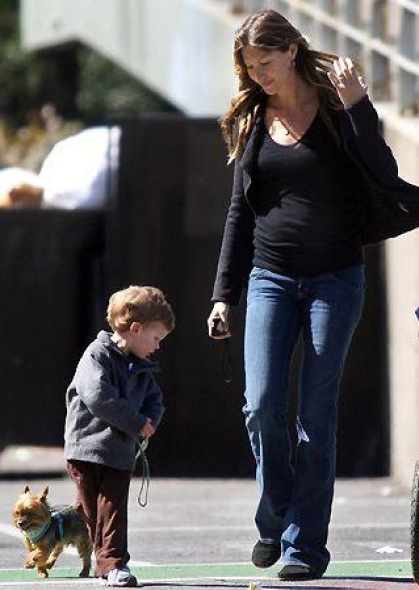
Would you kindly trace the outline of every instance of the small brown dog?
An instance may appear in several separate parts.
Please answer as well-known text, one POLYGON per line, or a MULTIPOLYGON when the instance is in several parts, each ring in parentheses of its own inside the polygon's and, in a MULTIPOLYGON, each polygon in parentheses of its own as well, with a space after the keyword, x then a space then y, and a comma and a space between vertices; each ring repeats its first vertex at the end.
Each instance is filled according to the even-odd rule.
POLYGON ((26 568, 37 568, 39 577, 45 578, 49 575, 48 570, 52 568, 65 547, 69 545, 75 546, 83 563, 83 567, 79 575, 81 577, 88 577, 90 572, 92 548, 86 525, 72 506, 67 505, 58 507, 50 506, 46 500, 50 488, 46 487, 39 495, 32 494, 27 485, 18 498, 13 510, 13 523, 24 535, 24 541, 29 553, 24 563, 26 568))

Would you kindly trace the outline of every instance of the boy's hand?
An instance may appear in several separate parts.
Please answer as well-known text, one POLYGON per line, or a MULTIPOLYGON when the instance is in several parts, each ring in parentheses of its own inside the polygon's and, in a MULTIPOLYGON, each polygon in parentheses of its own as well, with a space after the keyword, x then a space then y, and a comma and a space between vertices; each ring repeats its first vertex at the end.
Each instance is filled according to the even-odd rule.
POLYGON ((153 425, 150 418, 147 418, 147 422, 146 423, 143 427, 140 432, 140 436, 147 438, 151 436, 155 433, 156 429, 153 425))

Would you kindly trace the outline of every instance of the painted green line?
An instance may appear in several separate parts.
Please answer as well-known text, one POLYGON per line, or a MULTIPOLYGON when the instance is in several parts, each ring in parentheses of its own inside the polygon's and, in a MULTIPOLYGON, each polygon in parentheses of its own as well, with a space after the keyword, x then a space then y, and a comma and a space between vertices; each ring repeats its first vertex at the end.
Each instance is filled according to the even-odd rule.
POLYGON ((364 576, 379 577, 412 577, 412 572, 410 560, 402 560, 395 561, 389 561, 361 562, 332 562, 329 566, 326 572, 326 576, 335 576, 360 577, 364 576))
MULTIPOLYGON (((279 565, 263 570, 259 569, 249 564, 192 564, 190 565, 183 565, 147 566, 139 568, 133 568, 135 575, 140 579, 146 579, 158 577, 169 579, 174 578, 197 578, 248 577, 252 579, 276 579, 279 565)), ((343 576, 358 577, 362 576, 381 577, 411 577, 411 567, 409 561, 386 562, 363 563, 351 562, 330 564, 325 576, 343 576)))
MULTIPOLYGON (((231 578, 268 579, 275 579, 279 565, 263 570, 256 568, 250 564, 218 564, 188 564, 160 565, 133 567, 132 571, 139 580, 178 579, 231 578)), ((377 578, 383 577, 390 578, 412 578, 410 561, 391 560, 389 561, 361 562, 332 562, 327 571, 325 577, 335 577, 358 578, 366 577, 377 578)), ((7 582, 32 581, 39 580, 34 570, 12 570, 2 569, 0 573, 0 582, 7 582)), ((79 568, 54 568, 50 574, 50 579, 78 578, 79 568)))

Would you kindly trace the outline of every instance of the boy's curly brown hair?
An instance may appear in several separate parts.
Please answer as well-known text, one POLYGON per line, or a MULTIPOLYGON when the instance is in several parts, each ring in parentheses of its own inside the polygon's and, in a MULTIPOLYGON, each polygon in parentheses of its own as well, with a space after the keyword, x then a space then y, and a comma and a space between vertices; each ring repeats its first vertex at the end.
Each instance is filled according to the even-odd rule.
POLYGON ((107 320, 113 331, 123 332, 128 330, 133 322, 138 322, 142 324, 148 324, 154 322, 159 322, 163 324, 169 333, 174 330, 175 324, 175 317, 172 309, 170 305, 166 300, 162 291, 156 287, 132 285, 122 290, 118 291, 111 295, 107 310, 107 320))

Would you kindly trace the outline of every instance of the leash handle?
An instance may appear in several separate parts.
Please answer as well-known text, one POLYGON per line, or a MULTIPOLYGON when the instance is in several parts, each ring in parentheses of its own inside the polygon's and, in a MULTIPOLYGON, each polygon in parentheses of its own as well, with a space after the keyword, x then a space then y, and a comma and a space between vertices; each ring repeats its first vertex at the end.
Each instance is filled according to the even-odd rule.
POLYGON ((148 500, 148 495, 150 483, 150 470, 148 461, 146 456, 145 451, 148 446, 149 440, 147 437, 139 437, 139 447, 136 456, 136 462, 140 457, 142 465, 142 480, 140 488, 137 499, 139 506, 144 508, 147 504, 148 500))

